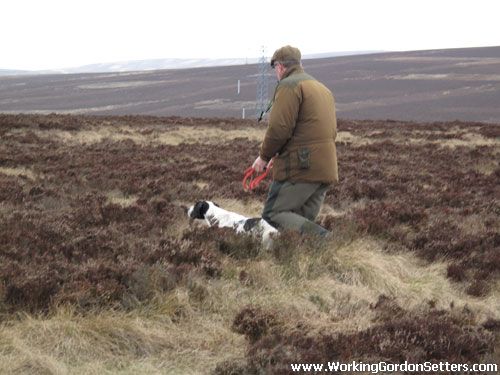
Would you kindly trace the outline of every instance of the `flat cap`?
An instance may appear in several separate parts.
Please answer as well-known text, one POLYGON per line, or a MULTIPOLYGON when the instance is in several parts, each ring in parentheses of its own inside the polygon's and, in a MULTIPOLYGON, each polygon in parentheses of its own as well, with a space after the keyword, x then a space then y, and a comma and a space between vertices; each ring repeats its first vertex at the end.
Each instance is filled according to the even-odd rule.
POLYGON ((301 60, 301 53, 299 49, 291 46, 287 45, 280 48, 275 51, 272 57, 271 62, 271 66, 273 69, 276 62, 286 62, 295 63, 299 64, 301 60))

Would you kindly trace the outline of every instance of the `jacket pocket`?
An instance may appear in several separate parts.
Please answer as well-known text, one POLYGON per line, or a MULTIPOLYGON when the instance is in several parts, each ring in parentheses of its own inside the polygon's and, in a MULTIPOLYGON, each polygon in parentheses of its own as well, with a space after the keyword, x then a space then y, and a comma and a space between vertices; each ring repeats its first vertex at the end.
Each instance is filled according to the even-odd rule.
POLYGON ((310 163, 311 153, 309 148, 307 147, 303 147, 298 149, 297 153, 298 159, 298 165, 299 169, 309 169, 310 167, 310 163))

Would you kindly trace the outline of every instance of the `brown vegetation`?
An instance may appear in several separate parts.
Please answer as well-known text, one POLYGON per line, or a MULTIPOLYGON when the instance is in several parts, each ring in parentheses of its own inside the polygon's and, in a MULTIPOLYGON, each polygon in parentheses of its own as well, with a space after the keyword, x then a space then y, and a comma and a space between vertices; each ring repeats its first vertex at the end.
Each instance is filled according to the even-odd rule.
MULTIPOLYGON (((250 307, 244 308, 235 318, 234 327, 237 332, 245 335, 249 342, 246 363, 237 363, 240 373, 255 374, 265 373, 282 374, 290 373, 290 363, 324 363, 328 361, 373 363, 382 360, 388 363, 416 363, 448 361, 452 363, 478 363, 485 354, 493 351, 494 336, 484 328, 475 326, 474 318, 466 312, 449 312, 430 308, 426 311, 408 312, 396 305, 385 296, 381 296, 378 303, 372 308, 385 317, 382 323, 376 323, 373 327, 361 332, 336 334, 326 331, 315 333, 306 322, 297 322, 292 328, 276 324, 277 314, 250 307)), ((214 374, 234 374, 235 363, 227 362, 219 365, 214 374)))
MULTIPOLYGON (((134 116, 116 117, 0 115, 0 313, 7 317, 18 311, 50 313, 54 307, 69 303, 84 315, 88 310, 115 308, 128 310, 182 286, 202 302, 209 292, 204 286, 189 280, 218 280, 231 271, 244 288, 259 283, 259 276, 244 267, 229 271, 225 269, 228 259, 242 265, 261 257, 261 249, 253 239, 236 235, 230 230, 187 227, 187 218, 181 206, 201 199, 230 199, 240 202, 265 199, 266 185, 260 187, 251 195, 241 189, 242 173, 254 158, 259 142, 245 138, 221 138, 217 146, 205 143, 201 131, 194 140, 176 145, 157 143, 144 145, 129 139, 67 144, 46 134, 54 131, 74 134, 101 126, 121 128, 125 125, 142 134, 154 135, 185 127, 195 131, 208 124, 226 131, 255 126, 251 122, 208 119, 159 118, 134 116)), ((455 122, 428 124, 362 121, 339 121, 340 135, 349 135, 338 147, 341 182, 332 188, 325 203, 342 214, 323 213, 319 221, 335 233, 336 241, 348 242, 368 235, 386 242, 388 251, 395 247, 417 255, 427 263, 448 262, 446 277, 473 297, 490 297, 500 279, 499 193, 498 126, 455 122)), ((233 330, 249 339, 246 359, 221 363, 216 371, 221 374, 234 373, 286 372, 287 363, 381 358, 392 361, 478 361, 494 349, 493 331, 498 331, 498 320, 492 319, 483 324, 463 311, 430 309, 408 310, 383 297, 373 308, 376 316, 370 328, 352 332, 317 331, 305 321, 290 321, 278 311, 251 305, 240 308, 233 321, 233 330)), ((280 239, 270 255, 273 264, 285 267, 291 278, 300 271, 299 253, 321 257, 321 243, 289 233, 280 239)), ((329 310, 328 304, 319 296, 309 297, 323 312, 329 310)), ((335 275, 336 267, 317 261, 317 269, 335 275)), ((323 272, 304 271, 308 278, 323 272)))

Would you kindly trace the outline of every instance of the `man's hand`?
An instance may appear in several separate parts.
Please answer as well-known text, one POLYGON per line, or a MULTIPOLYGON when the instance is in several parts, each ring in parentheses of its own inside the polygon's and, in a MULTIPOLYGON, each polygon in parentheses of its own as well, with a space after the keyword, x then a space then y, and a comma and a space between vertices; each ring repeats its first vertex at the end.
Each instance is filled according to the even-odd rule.
POLYGON ((265 161, 259 156, 254 162, 252 166, 254 168, 257 173, 261 173, 266 167, 268 163, 265 161))

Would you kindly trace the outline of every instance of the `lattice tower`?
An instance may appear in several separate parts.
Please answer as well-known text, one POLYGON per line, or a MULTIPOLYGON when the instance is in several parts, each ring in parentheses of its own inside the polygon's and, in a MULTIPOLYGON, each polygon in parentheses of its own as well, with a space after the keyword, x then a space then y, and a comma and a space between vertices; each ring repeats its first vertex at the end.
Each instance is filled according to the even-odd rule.
POLYGON ((259 117, 262 112, 266 111, 268 104, 269 99, 268 98, 269 82, 268 78, 269 66, 265 54, 265 47, 262 47, 262 55, 259 60, 258 65, 257 85, 256 108, 256 116, 259 117))

